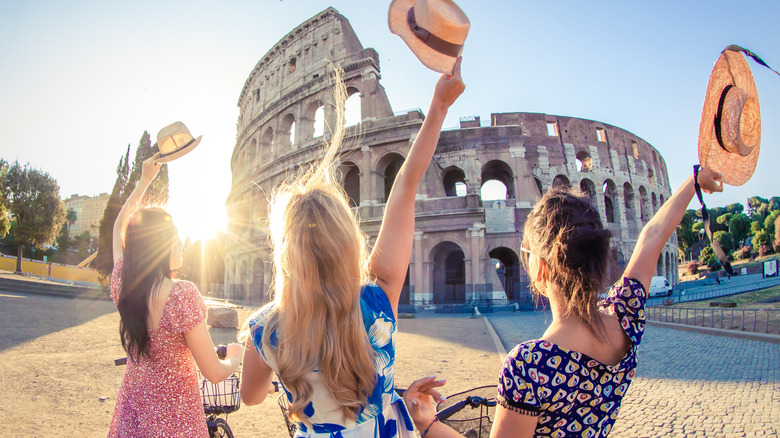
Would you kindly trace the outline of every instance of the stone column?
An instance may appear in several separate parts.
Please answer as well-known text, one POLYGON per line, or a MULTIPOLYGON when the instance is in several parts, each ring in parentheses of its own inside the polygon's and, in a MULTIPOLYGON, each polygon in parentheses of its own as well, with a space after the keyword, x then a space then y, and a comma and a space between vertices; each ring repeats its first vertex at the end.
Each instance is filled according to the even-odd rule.
POLYGON ((467 279, 467 285, 470 284, 472 291, 471 299, 473 300, 478 298, 477 289, 478 282, 484 277, 480 275, 481 258, 481 249, 482 247, 481 242, 484 238, 485 225, 481 223, 474 223, 472 227, 469 228, 470 236, 470 270, 466 270, 468 275, 470 273, 471 280, 467 279))
POLYGON ((420 231, 414 231, 414 243, 413 250, 414 254, 413 261, 413 277, 410 279, 411 283, 414 287, 414 295, 410 297, 410 301, 426 302, 429 301, 426 288, 423 285, 423 262, 424 262, 422 238, 424 233, 420 231))
POLYGON ((362 156, 358 163, 360 183, 360 206, 376 205, 375 198, 373 196, 373 188, 375 180, 375 174, 373 171, 372 150, 370 146, 365 145, 361 147, 362 156), (361 168, 360 163, 365 163, 362 165, 367 166, 361 168))

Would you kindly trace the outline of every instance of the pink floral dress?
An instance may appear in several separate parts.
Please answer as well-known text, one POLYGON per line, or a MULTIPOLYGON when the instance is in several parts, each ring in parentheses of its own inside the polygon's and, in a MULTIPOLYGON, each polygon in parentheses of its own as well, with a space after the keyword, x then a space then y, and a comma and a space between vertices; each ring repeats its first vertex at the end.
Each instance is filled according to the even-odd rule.
MULTIPOLYGON (((187 281, 177 281, 170 292, 158 328, 149 331, 150 339, 149 358, 142 358, 137 364, 129 358, 117 399, 108 437, 207 437, 208 433, 203 410, 195 361, 184 339, 184 333, 193 329, 205 318, 206 308, 203 298, 194 284, 187 281)), ((111 298, 117 303, 120 289, 123 258, 115 263, 110 282, 111 298)))

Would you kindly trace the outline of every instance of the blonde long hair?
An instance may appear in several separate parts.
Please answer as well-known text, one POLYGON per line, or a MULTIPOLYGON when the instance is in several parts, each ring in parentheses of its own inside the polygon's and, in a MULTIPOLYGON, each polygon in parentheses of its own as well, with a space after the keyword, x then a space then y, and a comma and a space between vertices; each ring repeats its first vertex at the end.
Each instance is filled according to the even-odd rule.
POLYGON ((347 92, 340 69, 334 68, 334 99, 338 117, 331 138, 320 158, 301 176, 280 186, 272 193, 269 214, 269 231, 274 261, 274 308, 269 315, 262 341, 264 350, 274 355, 280 377, 294 398, 288 410, 291 418, 301 420, 303 409, 310 403, 313 389, 306 379, 307 375, 317 368, 322 382, 336 402, 340 404, 346 418, 355 419, 360 408, 365 405, 376 384, 373 352, 363 322, 360 301, 361 286, 368 280, 366 236, 359 228, 359 219, 350 207, 346 194, 335 174, 345 131, 344 108, 347 92), (270 336, 275 331, 277 337, 276 348, 271 348, 270 336))

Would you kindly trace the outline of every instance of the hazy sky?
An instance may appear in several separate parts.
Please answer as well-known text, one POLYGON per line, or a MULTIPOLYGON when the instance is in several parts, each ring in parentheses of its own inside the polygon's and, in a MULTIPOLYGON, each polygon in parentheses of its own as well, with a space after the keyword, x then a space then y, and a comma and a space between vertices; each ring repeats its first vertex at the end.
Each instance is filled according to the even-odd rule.
MULTIPOLYGON (((387 30, 386 16, 389 1, 306 0, 202 1, 0 1, 0 158, 23 161, 50 173, 59 182, 63 199, 74 193, 93 195, 112 190, 117 162, 129 143, 133 152, 144 130, 154 137, 161 127, 178 120, 184 121, 195 136, 204 135, 201 145, 192 153, 170 165, 170 209, 183 234, 209 236, 226 225, 224 205, 231 183, 229 160, 235 144, 238 96, 252 68, 273 45, 294 27, 331 5, 348 18, 364 46, 379 51, 383 84, 395 112, 427 107, 437 75, 421 65, 400 39, 387 30)), ((737 43, 755 52, 780 71, 779 1, 586 1, 518 1, 464 0, 458 2, 473 23, 464 51, 463 74, 468 89, 449 113, 445 126, 456 127, 460 116, 480 115, 486 121, 493 112, 540 112, 598 120, 631 131, 656 147, 666 160, 673 188, 688 176, 694 163, 701 108, 710 71, 722 48, 737 43)), ((780 135, 780 77, 750 61, 759 93, 763 123, 761 157, 754 178, 742 187, 727 187, 725 194, 706 198, 711 207, 742 201, 751 195, 780 196, 777 181, 780 135)))

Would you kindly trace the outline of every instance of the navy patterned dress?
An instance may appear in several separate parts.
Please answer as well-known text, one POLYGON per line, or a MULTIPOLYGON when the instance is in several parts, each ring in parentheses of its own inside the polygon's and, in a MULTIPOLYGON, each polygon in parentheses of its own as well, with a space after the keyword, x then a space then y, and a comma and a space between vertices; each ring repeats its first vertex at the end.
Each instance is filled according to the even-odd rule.
MULTIPOLYGON (((356 421, 345 418, 340 407, 331 396, 320 379, 318 371, 314 370, 306 377, 313 389, 312 400, 304 410, 306 421, 298 423, 297 437, 334 437, 338 438, 361 437, 376 437, 387 438, 415 436, 412 421, 401 397, 394 391, 394 371, 396 322, 392 308, 384 291, 374 283, 363 287, 361 294, 361 309, 364 325, 374 352, 374 361, 377 383, 366 405, 358 414, 356 421)), ((249 320, 250 337, 261 358, 278 374, 278 368, 272 351, 265 351, 262 343, 263 331, 274 304, 270 303, 253 314, 249 320)), ((272 333, 270 337, 271 348, 275 346, 276 333, 272 333)), ((285 395, 292 401, 292 395, 285 389, 285 395)))
POLYGON ((518 413, 539 417, 535 433, 535 437, 562 437, 566 436, 599 437, 607 436, 617 418, 621 401, 634 377, 637 364, 637 347, 640 343, 646 320, 645 313, 646 291, 638 281, 625 277, 612 286, 606 299, 599 302, 599 310, 617 317, 623 329, 633 343, 632 347, 619 364, 612 366, 603 364, 584 354, 563 348, 545 340, 534 340, 517 345, 506 357, 500 376, 498 401, 504 407, 518 413))

